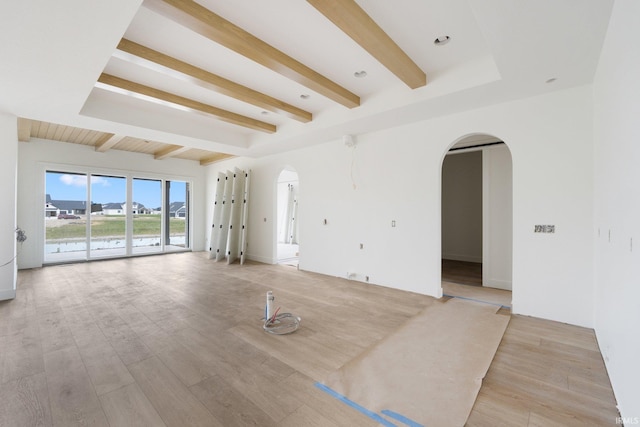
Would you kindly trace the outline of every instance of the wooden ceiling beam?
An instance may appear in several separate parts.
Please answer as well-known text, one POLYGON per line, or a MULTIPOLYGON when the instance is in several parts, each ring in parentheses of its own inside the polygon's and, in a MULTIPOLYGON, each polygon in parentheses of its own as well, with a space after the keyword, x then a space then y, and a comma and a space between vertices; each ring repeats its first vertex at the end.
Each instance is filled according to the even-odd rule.
POLYGON ((18 127, 17 131, 18 135, 18 140, 21 142, 29 142, 31 135, 31 120, 22 118, 18 118, 18 127))
POLYGON ((200 112, 213 116, 220 120, 239 126, 268 133, 275 133, 277 129, 275 125, 261 121, 235 113, 206 104, 187 98, 134 82, 111 75, 103 73, 98 79, 99 83, 145 96, 173 106, 179 106, 184 110, 200 112))
POLYGON ((216 153, 214 154, 209 156, 203 157, 200 161, 200 165, 204 166, 208 165, 227 159, 234 157, 233 155, 221 153, 216 153))
POLYGON ((100 138, 96 141, 95 147, 95 151, 100 152, 105 152, 111 149, 123 139, 126 137, 124 136, 107 133, 100 138))
POLYGON ((412 89, 426 85, 426 75, 419 67, 354 0, 306 0, 310 4, 386 67, 412 89))
POLYGON ((168 145, 168 146, 154 153, 154 158, 157 160, 165 159, 166 158, 173 157, 177 155, 185 152, 191 149, 191 147, 187 147, 178 145, 168 145))
POLYGON ((324 96, 349 108, 360 106, 360 98, 322 75, 211 11, 191 0, 145 0, 144 6, 157 13, 192 30, 197 33, 286 77, 324 96))
POLYGON ((312 121, 312 114, 302 109, 214 74, 202 69, 129 40, 123 38, 120 42, 114 56, 120 59, 146 67, 169 76, 194 83, 202 87, 278 114, 306 123, 312 121))
MULTIPOLYGON (((95 150, 99 152, 105 152, 112 148, 127 137, 110 133, 101 133, 94 146, 95 150)), ((179 145, 167 144, 162 144, 164 147, 154 152, 154 158, 159 160, 171 157, 175 157, 192 149, 192 148, 179 145)), ((229 154, 214 152, 202 155, 198 161, 203 166, 234 157, 233 155, 229 154)), ((37 128, 41 124, 46 122, 35 121, 28 119, 18 118, 18 135, 37 128)), ((46 123, 62 129, 61 137, 57 140, 68 143, 74 143, 70 137, 71 130, 91 132, 97 132, 86 129, 76 128, 68 126, 46 123)), ((119 149, 130 152, 137 152, 131 149, 131 144, 128 143, 119 149)), ((30 139, 18 139, 27 143, 30 139)), ((135 138, 131 138, 130 141, 135 141, 135 138)))

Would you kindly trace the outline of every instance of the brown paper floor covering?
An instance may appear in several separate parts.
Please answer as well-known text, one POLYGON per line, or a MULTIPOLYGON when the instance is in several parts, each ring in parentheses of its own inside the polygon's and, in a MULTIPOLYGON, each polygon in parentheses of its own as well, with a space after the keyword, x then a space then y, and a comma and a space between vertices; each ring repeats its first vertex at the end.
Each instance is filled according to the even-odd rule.
POLYGON ((489 367, 509 321, 509 316, 497 314, 498 306, 454 298, 447 301, 432 304, 369 350, 350 361, 326 378, 325 385, 365 408, 379 414, 384 410, 390 410, 414 421, 431 427, 442 426, 463 426, 472 408, 484 377, 489 367))

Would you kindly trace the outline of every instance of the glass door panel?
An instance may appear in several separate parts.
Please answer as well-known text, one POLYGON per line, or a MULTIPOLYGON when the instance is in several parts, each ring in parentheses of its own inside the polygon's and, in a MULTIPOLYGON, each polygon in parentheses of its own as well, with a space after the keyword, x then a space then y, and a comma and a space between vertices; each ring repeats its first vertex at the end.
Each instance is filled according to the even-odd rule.
POLYGON ((162 181, 157 180, 133 178, 133 205, 132 209, 133 217, 133 227, 132 254, 154 253, 163 251, 162 244, 162 181))
POLYGON ((44 263, 53 263, 81 261, 92 259, 177 251, 183 251, 190 248, 190 186, 188 182, 157 179, 135 178, 111 175, 54 171, 45 171, 45 187, 46 197, 43 215, 45 222, 44 263))
POLYGON ((190 247, 189 236, 189 183, 182 181, 166 181, 166 189, 167 196, 165 200, 167 200, 165 228, 168 229, 165 240, 165 251, 188 249, 190 247))
POLYGON ((45 191, 46 195, 45 206, 45 238, 44 263, 54 263, 72 261, 85 260, 87 253, 87 218, 88 212, 86 204, 87 196, 87 174, 67 173, 52 171, 46 171, 45 178, 45 191))
POLYGON ((93 258, 126 255, 126 217, 127 213, 126 204, 127 197, 126 190, 126 178, 122 177, 99 175, 91 175, 91 187, 92 209, 90 225, 90 257, 93 258))

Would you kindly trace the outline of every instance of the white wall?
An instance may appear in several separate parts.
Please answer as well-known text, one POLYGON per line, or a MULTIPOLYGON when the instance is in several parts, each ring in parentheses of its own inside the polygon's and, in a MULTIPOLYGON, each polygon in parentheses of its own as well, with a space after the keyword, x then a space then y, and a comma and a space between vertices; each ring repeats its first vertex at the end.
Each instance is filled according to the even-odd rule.
POLYGON ((16 235, 16 187, 18 142, 17 135, 17 117, 0 114, 0 198, 4 205, 1 215, 0 228, 0 300, 16 298, 16 262, 14 258, 17 250, 16 235))
POLYGON ((489 287, 512 290, 512 269, 513 211, 512 196, 513 192, 512 165, 510 152, 506 145, 486 147, 482 152, 483 172, 483 271, 483 285, 489 287))
POLYGON ((205 234, 205 181, 206 169, 193 161, 175 159, 155 160, 150 155, 111 150, 104 153, 96 152, 93 147, 32 138, 30 142, 21 142, 18 146, 19 155, 18 178, 18 216, 20 225, 27 233, 28 239, 24 244, 18 259, 19 268, 29 268, 40 267, 43 261, 44 231, 43 209, 45 197, 45 169, 54 165, 59 170, 114 173, 120 171, 124 175, 133 174, 137 177, 151 177, 193 181, 192 193, 193 237, 191 241, 193 250, 204 250, 205 234))
POLYGON ((482 214, 483 194, 483 160, 482 151, 460 153, 454 152, 447 155, 443 161, 442 174, 442 259, 482 263, 483 235, 483 218, 482 214))
POLYGON ((615 4, 594 85, 594 117, 596 204, 596 225, 593 232, 596 243, 596 258, 595 329, 622 417, 640 417, 640 278, 640 79, 640 51, 637 46, 640 35, 640 28, 637 23, 640 12, 640 2, 633 0, 617 0, 615 4))
MULTIPOLYGON (((449 146, 466 135, 480 133, 493 135, 508 143, 513 161, 513 308, 515 312, 586 326, 593 327, 593 192, 592 87, 579 87, 542 96, 498 105, 373 133, 358 135, 352 172, 352 151, 342 143, 340 136, 325 144, 259 159, 237 158, 209 166, 208 181, 212 186, 218 170, 236 166, 252 169, 248 257, 265 262, 274 262, 275 248, 276 182, 279 173, 286 164, 294 167, 299 174, 300 186, 300 268, 342 277, 349 271, 369 276, 372 283, 437 296, 441 294, 440 273, 441 246, 440 223, 441 162, 449 146), (555 224, 556 234, 538 235, 533 233, 535 224, 555 224), (391 228, 391 220, 396 220, 397 227, 391 228)), ((212 206, 212 195, 208 194, 208 206, 212 206)))

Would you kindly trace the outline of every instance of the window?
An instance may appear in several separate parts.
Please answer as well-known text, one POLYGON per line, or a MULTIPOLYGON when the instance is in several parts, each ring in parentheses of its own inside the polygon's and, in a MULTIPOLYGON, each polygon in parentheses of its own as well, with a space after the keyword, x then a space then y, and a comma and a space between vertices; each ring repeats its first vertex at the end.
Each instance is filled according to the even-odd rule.
POLYGON ((162 181, 153 179, 133 178, 133 232, 132 249, 134 254, 154 253, 162 251, 162 237, 163 233, 162 220, 162 181))
POLYGON ((188 218, 189 184, 183 181, 166 181, 167 204, 166 209, 169 212, 167 229, 169 230, 166 239, 165 244, 172 248, 189 248, 189 222, 188 218))
POLYGON ((106 175, 91 175, 91 191, 92 209, 90 217, 90 258, 96 258, 110 256, 123 256, 127 255, 126 234, 126 216, 123 208, 126 204, 127 199, 126 188, 126 178, 106 175))
POLYGON ((86 203, 87 197, 87 174, 68 173, 53 171, 46 171, 45 229, 45 239, 44 258, 45 262, 55 262, 79 260, 86 259, 87 245, 86 203))
POLYGON ((45 235, 44 263, 54 263, 185 250, 190 249, 190 182, 157 178, 144 178, 111 174, 66 172, 47 170, 45 174, 45 187, 46 199, 44 205, 45 235))

